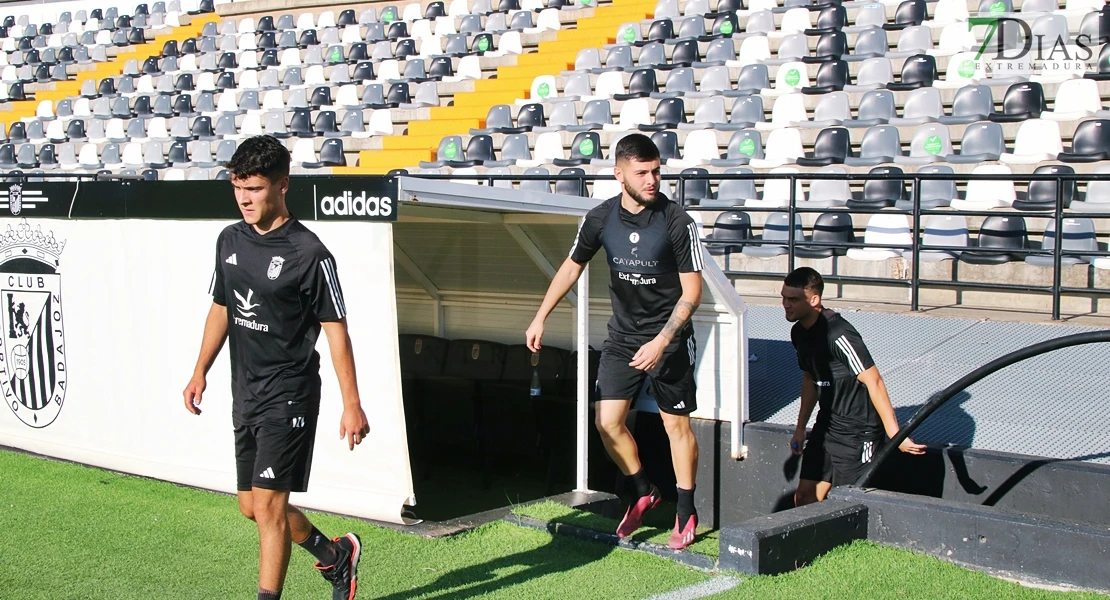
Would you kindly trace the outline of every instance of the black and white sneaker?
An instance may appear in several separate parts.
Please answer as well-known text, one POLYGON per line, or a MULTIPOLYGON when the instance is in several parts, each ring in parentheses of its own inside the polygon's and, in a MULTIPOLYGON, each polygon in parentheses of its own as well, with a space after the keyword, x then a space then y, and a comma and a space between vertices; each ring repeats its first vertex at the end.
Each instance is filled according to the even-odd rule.
POLYGON ((317 562, 315 567, 327 581, 333 585, 333 600, 354 600, 357 588, 357 569, 361 553, 361 542, 356 533, 349 533, 344 536, 334 539, 338 558, 336 564, 328 566, 324 566, 317 562))

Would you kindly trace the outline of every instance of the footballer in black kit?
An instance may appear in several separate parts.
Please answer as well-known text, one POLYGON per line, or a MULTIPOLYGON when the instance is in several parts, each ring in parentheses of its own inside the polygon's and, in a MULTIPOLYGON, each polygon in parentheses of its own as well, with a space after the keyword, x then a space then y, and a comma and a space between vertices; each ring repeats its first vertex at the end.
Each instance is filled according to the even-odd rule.
POLYGON ((605 248, 611 274, 610 289, 613 314, 608 324, 608 336, 602 350, 598 382, 601 400, 620 400, 635 398, 645 379, 650 376, 650 385, 661 410, 669 414, 687 415, 697 409, 694 379, 696 348, 692 325, 688 322, 668 344, 658 365, 649 372, 629 366, 637 351, 662 331, 682 293, 679 273, 697 273, 703 268, 696 223, 679 206, 659 193, 650 207, 636 214, 623 210, 620 196, 608 199, 590 211, 583 222, 570 254, 570 260, 580 264, 588 263, 600 248, 605 248))
POLYGON ((618 537, 627 537, 640 527, 644 513, 659 504, 661 494, 644 473, 635 441, 625 424, 629 409, 646 380, 657 402, 669 439, 678 488, 678 508, 669 546, 677 550, 693 542, 698 521, 693 499, 698 455, 697 443, 690 428, 689 414, 697 409, 695 380, 696 344, 690 319, 701 299, 703 258, 698 226, 683 209, 660 193, 659 151, 652 141, 641 133, 622 137, 613 150, 616 163, 614 174, 622 185, 622 194, 599 204, 586 214, 569 255, 553 278, 543 302, 526 334, 526 343, 534 352, 539 350, 546 318, 579 278, 586 264, 604 247, 610 272, 610 291, 613 313, 601 354, 597 385, 601 396, 596 405, 596 425, 606 449, 624 475, 631 478, 637 497, 629 506, 617 530, 618 537))
MULTIPOLYGON (((798 506, 825 499, 831 486, 855 484, 885 441, 897 434, 899 426, 883 380, 865 344, 856 329, 840 314, 822 307, 823 280, 816 270, 803 266, 786 276, 782 290, 783 304, 787 320, 793 322, 791 341, 797 353, 798 365, 803 372, 800 412, 791 445, 793 454, 802 454, 801 480, 794 500, 798 506), (815 406, 820 406, 815 424, 807 440, 806 428, 815 406)), ((923 454, 925 447, 907 439, 900 446, 901 451, 913 454, 923 454)))
POLYGON ((217 238, 215 270, 210 286, 212 298, 196 368, 183 394, 188 412, 199 415, 207 374, 226 340, 229 344, 238 499, 241 514, 257 523, 260 544, 258 600, 279 600, 289 562, 291 543, 295 542, 317 559, 316 568, 332 586, 332 600, 354 600, 362 544, 354 532, 329 540, 295 507, 289 504, 289 493, 307 491, 321 395, 320 357, 315 348, 322 329, 326 334, 344 405, 339 431, 351 450, 370 432, 358 393, 352 348, 345 319, 347 313, 335 259, 318 238, 288 212, 285 201, 289 183, 290 154, 281 142, 269 135, 245 139, 227 165, 243 220, 225 228, 217 238))
POLYGON ((232 371, 233 420, 236 436, 237 490, 248 491, 253 487, 303 492, 307 489, 321 388, 319 353, 314 349, 324 322, 340 321, 346 313, 334 259, 314 233, 293 217, 263 236, 243 221, 229 226, 218 237, 216 266, 211 291, 214 303, 226 307, 232 371), (259 437, 269 437, 270 444, 257 444, 259 437))

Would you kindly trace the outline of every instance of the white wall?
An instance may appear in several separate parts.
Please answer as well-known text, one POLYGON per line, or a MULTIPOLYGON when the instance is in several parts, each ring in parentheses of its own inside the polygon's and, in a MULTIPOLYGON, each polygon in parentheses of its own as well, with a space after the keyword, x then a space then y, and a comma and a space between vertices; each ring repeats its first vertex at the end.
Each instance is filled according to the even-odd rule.
MULTIPOLYGON (((4 398, 10 408, 0 409, 0 444, 66 459, 224 492, 234 492, 235 480, 229 371, 226 348, 211 371, 200 417, 187 413, 181 396, 195 363, 205 317, 212 301, 207 293, 213 268, 216 236, 227 222, 130 220, 120 221, 75 221, 36 219, 29 224, 65 242, 59 265, 66 379, 63 403, 55 421, 44 427, 29 427, 11 410, 12 396, 4 398)), ((352 453, 337 436, 341 402, 326 343, 321 341, 323 396, 309 493, 293 495, 294 504, 383 521, 401 522, 402 505, 413 496, 400 392, 391 226, 385 223, 321 222, 307 224, 335 254, 346 300, 363 404, 372 428, 369 438, 352 453)), ((11 266, 0 262, 0 294, 9 287, 11 266)), ((0 231, 19 227, 22 220, 0 218, 0 231)), ((0 237, 0 261, 5 261, 12 248, 0 237)))

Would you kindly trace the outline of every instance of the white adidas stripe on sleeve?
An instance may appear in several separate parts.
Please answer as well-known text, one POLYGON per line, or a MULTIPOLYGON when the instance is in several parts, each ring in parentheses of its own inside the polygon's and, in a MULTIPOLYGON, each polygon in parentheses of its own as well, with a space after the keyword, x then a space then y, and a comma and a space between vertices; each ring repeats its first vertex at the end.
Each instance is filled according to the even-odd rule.
POLYGON ((345 304, 343 299, 341 290, 338 284, 338 280, 334 264, 330 258, 320 262, 320 266, 327 282, 329 290, 337 316, 342 319, 346 314, 345 304))
POLYGON ((861 374, 864 370, 862 363, 850 342, 844 336, 840 336, 835 342, 845 355, 854 373, 857 375, 861 374))

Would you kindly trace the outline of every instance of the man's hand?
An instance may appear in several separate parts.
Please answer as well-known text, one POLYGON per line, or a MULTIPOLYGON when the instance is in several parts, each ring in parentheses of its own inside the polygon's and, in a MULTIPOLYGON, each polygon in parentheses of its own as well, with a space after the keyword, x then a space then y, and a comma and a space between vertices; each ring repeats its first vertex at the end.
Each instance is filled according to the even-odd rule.
POLYGON ((651 341, 645 344, 637 351, 629 365, 639 370, 645 371, 649 371, 656 367, 660 360, 667 345, 665 342, 661 342, 657 337, 651 341))
POLYGON ((526 332, 526 344, 529 350, 534 353, 538 352, 542 346, 542 338, 544 331, 544 321, 537 318, 531 323, 526 332))
POLYGON ((927 447, 924 445, 915 443, 912 439, 906 438, 899 446, 899 450, 905 453, 913 455, 923 455, 927 447))
POLYGON ((804 450, 806 439, 806 431, 804 427, 797 428, 791 439, 791 452, 795 455, 802 455, 804 450))
POLYGON ((347 438, 349 449, 353 451, 354 447, 360 443, 370 431, 370 428, 365 414, 360 405, 353 408, 345 408, 341 418, 339 435, 340 439, 347 438))
POLYGON ((191 413, 199 416, 202 412, 200 408, 203 393, 206 388, 206 378, 202 375, 194 375, 187 385, 183 392, 184 401, 186 409, 191 413))

